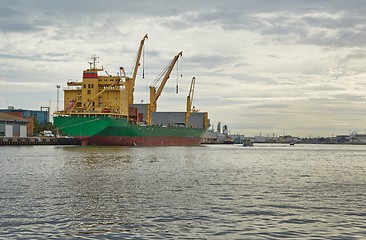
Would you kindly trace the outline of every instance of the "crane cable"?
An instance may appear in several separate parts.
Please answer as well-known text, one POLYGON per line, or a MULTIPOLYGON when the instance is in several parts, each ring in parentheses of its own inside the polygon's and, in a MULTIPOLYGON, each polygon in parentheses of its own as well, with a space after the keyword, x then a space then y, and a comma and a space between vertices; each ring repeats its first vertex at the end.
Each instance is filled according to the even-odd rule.
POLYGON ((143 65, 142 63, 143 67, 142 65, 143 70, 142 74, 142 78, 145 79, 145 47, 144 45, 142 50, 143 52, 143 57, 142 55, 143 59, 143 65))
POLYGON ((179 62, 177 65, 177 71, 176 84, 176 94, 178 94, 178 78, 179 66, 179 62))
POLYGON ((178 94, 179 90, 178 82, 179 76, 179 65, 180 63, 180 73, 181 71, 180 76, 182 79, 182 60, 181 62, 178 58, 179 63, 177 64, 177 71, 176 86, 176 94, 178 94))
MULTIPOLYGON (((148 53, 149 52, 148 45, 150 43, 148 43, 143 46, 143 71, 142 78, 145 79, 145 64, 146 66, 146 75, 148 74, 148 56, 149 58, 148 53), (144 49, 146 48, 147 50, 144 49)), ((146 76, 145 84, 145 98, 148 99, 148 80, 146 76)))

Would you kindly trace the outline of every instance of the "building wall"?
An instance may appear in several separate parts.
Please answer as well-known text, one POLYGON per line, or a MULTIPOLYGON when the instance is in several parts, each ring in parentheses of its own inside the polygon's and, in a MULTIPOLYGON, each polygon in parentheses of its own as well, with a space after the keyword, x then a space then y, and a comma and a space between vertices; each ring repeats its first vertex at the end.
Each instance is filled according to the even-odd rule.
POLYGON ((40 124, 44 124, 45 123, 50 122, 49 115, 49 111, 42 111, 32 110, 14 109, 0 109, 0 112, 6 113, 15 116, 25 118, 35 118, 40 124))
POLYGON ((27 128, 27 136, 33 136, 34 123, 34 119, 33 118, 29 118, 28 116, 27 121, 28 119, 27 128))
POLYGON ((0 121, 0 137, 6 136, 5 135, 5 122, 0 121))
POLYGON ((20 125, 20 132, 19 137, 23 137, 23 138, 27 137, 27 126, 25 125, 20 125))
POLYGON ((19 137, 20 135, 20 124, 18 123, 13 123, 13 136, 19 137))
POLYGON ((25 122, 7 121, 0 121, 0 137, 27 137, 27 126, 25 122))
POLYGON ((5 137, 13 137, 13 125, 11 124, 5 124, 5 137))
POLYGON ((37 120, 40 124, 44 124, 45 123, 50 122, 49 116, 49 112, 48 111, 44 111, 26 110, 22 110, 22 117, 25 118, 33 117, 33 118, 37 119, 37 120))
POLYGON ((267 139, 265 138, 267 137, 261 136, 255 136, 253 140, 254 142, 261 143, 265 143, 267 139))

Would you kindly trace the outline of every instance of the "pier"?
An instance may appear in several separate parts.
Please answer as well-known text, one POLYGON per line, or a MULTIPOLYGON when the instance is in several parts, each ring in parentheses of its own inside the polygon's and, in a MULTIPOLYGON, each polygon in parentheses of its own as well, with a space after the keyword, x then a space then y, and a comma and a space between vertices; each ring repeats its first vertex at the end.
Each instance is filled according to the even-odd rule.
POLYGON ((40 137, 21 138, 13 137, 14 138, 6 137, 0 137, 0 146, 7 146, 12 145, 16 146, 27 145, 81 145, 81 141, 79 139, 73 138, 60 138, 40 137))

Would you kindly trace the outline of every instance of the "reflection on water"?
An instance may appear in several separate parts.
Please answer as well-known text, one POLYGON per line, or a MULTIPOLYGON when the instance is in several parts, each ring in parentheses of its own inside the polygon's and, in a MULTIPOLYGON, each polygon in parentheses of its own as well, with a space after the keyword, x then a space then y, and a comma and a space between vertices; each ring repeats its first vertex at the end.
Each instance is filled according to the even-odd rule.
POLYGON ((366 234, 365 206, 366 146, 295 145, 256 145, 250 149, 233 145, 199 147, 149 147, 143 148, 131 147, 29 146, 0 148, 0 233, 0 238, 78 238, 157 239, 178 238, 231 239, 279 239, 286 238, 341 239, 364 238, 366 234))

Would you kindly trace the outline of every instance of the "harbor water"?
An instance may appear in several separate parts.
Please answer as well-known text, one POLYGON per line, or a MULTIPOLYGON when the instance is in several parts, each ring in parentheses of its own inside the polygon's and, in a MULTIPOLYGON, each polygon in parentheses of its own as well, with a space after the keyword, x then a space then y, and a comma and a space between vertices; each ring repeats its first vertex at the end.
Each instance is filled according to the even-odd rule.
POLYGON ((66 146, 0 146, 0 239, 192 239, 357 239, 366 238, 366 146, 336 145, 272 145, 260 144, 253 147, 244 147, 236 145, 210 145, 198 147, 98 147, 66 146))

